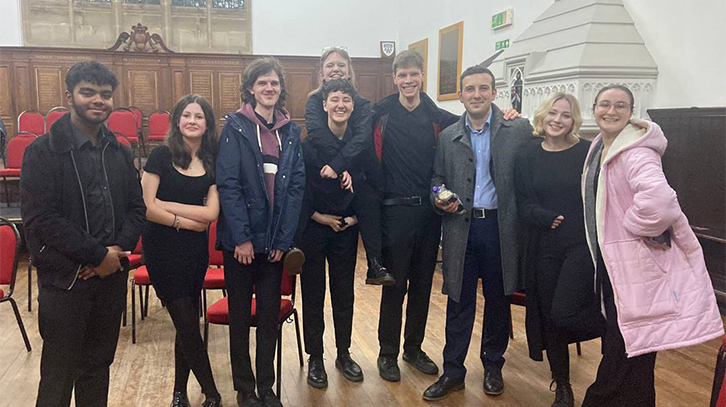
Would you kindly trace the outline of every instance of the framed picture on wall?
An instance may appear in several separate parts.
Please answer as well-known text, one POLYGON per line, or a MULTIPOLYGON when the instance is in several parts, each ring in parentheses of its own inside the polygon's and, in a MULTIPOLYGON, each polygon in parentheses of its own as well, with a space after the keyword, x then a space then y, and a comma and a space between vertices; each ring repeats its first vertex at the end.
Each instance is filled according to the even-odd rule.
POLYGON ((454 100, 458 98, 459 84, 459 78, 461 74, 462 64, 463 28, 463 21, 462 21, 448 27, 439 30, 438 74, 438 79, 437 100, 441 101, 450 100, 454 100))
POLYGON ((423 59, 424 73, 424 80, 422 86, 423 92, 427 92, 428 65, 428 38, 419 41, 411 44, 408 47, 409 50, 413 50, 421 55, 423 59))

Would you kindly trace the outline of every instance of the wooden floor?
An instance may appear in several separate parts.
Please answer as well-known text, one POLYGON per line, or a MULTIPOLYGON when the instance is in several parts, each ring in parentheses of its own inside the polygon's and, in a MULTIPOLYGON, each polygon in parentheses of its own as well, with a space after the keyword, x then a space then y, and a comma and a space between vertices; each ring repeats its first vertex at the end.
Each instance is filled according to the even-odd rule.
MULTIPOLYGON (((550 406, 555 395, 549 391, 550 376, 547 364, 534 362, 528 358, 524 328, 524 309, 514 305, 512 309, 515 339, 511 341, 506 356, 507 361, 503 373, 506 385, 504 395, 494 398, 486 396, 482 390, 483 370, 478 357, 482 328, 480 311, 477 318, 467 363, 466 388, 437 403, 427 403, 421 397, 422 392, 437 378, 422 374, 401 361, 402 381, 390 384, 379 377, 376 366, 378 350, 377 328, 380 288, 364 285, 363 260, 359 258, 356 280, 354 325, 351 353, 364 370, 365 380, 359 383, 347 382, 334 367, 335 348, 329 301, 325 311, 328 328, 325 333, 326 363, 330 386, 323 390, 314 389, 306 384, 306 367, 299 367, 293 324, 285 326, 283 337, 283 372, 281 400, 285 406, 481 406, 550 406)), ((148 319, 138 323, 138 343, 131 344, 131 326, 122 327, 115 362, 111 368, 110 407, 167 406, 170 402, 173 383, 173 328, 170 318, 152 292, 148 319)), ((15 297, 18 302, 33 348, 31 353, 26 352, 9 303, 0 305, 0 407, 33 407, 39 378, 39 362, 42 344, 37 325, 37 301, 32 312, 27 312, 27 285, 26 262, 21 262, 15 297)), ((715 340, 704 344, 684 349, 658 353, 656 379, 658 406, 708 406, 719 341, 715 340)), ((235 406, 235 393, 232 386, 228 348, 228 328, 213 325, 210 329, 210 357, 217 384, 226 406, 235 406)), ((424 349, 441 368, 444 337, 446 297, 441 294, 442 276, 436 273, 424 349)), ((593 381, 600 358, 599 340, 582 344, 583 356, 576 356, 574 344, 571 348, 571 367, 572 383, 578 406, 588 386, 593 381)), ((200 405, 203 400, 197 382, 191 378, 188 391, 193 405, 200 405)), ((478 310, 482 311, 483 299, 480 292, 478 310)), ((221 294, 213 293, 210 298, 217 299, 221 294)))

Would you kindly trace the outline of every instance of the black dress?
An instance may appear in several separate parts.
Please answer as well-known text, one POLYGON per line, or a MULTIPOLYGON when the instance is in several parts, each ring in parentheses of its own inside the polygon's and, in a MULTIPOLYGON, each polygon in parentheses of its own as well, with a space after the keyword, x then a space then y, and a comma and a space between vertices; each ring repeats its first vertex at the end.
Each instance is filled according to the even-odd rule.
MULTIPOLYGON (((199 297, 208 265, 208 233, 180 229, 179 231, 169 226, 147 221, 143 239, 143 248, 146 264, 150 278, 158 297, 164 301, 185 297, 199 297)), ((180 173, 173 167, 171 153, 167 146, 159 146, 152 151, 144 168, 146 172, 157 174, 161 179, 157 194, 157 199, 191 205, 203 205, 209 189, 215 182, 213 177, 206 174, 202 176, 187 176, 180 173)))
POLYGON ((582 170, 590 143, 583 140, 566 150, 555 152, 545 151, 541 145, 543 139, 536 139, 524 145, 519 154, 515 173, 516 181, 518 212, 521 220, 528 228, 528 239, 524 256, 527 303, 526 327, 530 357, 536 360, 542 360, 542 350, 547 349, 548 335, 553 328, 557 328, 558 342, 569 343, 591 339, 600 335, 604 327, 602 318, 596 305, 594 293, 594 269, 585 237, 584 219, 580 186, 582 170), (564 216, 564 220, 555 230, 550 227, 558 215, 564 216))

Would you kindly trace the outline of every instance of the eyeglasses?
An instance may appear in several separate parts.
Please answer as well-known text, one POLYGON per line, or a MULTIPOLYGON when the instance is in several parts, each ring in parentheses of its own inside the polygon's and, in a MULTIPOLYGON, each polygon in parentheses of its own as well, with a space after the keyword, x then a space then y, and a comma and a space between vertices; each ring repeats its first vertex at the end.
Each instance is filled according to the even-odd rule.
POLYGON ((625 112, 631 108, 630 104, 625 102, 617 102, 613 104, 608 101, 602 101, 593 105, 593 108, 603 111, 608 111, 614 106, 616 112, 621 113, 625 112))

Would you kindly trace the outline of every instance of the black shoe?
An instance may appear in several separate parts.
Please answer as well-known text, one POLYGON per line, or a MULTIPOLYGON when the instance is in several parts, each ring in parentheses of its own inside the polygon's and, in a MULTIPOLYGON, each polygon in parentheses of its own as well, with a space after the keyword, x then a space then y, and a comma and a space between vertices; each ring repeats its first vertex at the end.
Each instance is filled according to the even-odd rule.
POLYGON ((185 392, 177 391, 176 390, 173 394, 173 399, 171 405, 171 407, 191 407, 191 405, 185 392))
POLYGON ((554 380, 551 382, 550 389, 552 392, 552 385, 556 383, 555 398, 552 407, 574 407, 574 396, 571 385, 568 380, 564 379, 562 380, 554 380))
POLYGON ((288 275, 298 275, 302 272, 302 267, 305 261, 305 256, 303 251, 295 247, 293 247, 284 255, 283 260, 283 268, 288 275))
POLYGON ((267 407, 284 407, 279 399, 274 393, 272 389, 270 389, 260 393, 260 398, 262 402, 262 406, 267 407))
POLYGON ((436 364, 429 358, 425 352, 420 351, 413 355, 404 352, 403 356, 403 360, 407 362, 415 367, 420 371, 425 374, 434 375, 438 374, 439 370, 436 364))
POLYGON ((328 381, 327 374, 325 370, 324 363, 322 357, 310 357, 308 361, 308 370, 307 381, 309 385, 315 388, 326 388, 328 385, 328 381))
POLYGON ((335 367, 343 372, 344 377, 348 380, 354 382, 358 382, 363 380, 363 374, 362 370, 358 364, 353 360, 348 352, 343 354, 339 354, 335 361, 335 367))
POLYGON ((504 382, 502 376, 501 369, 495 368, 491 368, 489 369, 485 369, 484 384, 483 382, 484 392, 488 395, 494 396, 502 394, 504 390, 504 382))
POLYGON ((372 258, 370 262, 370 266, 367 273, 366 284, 373 285, 382 285, 386 286, 391 285, 395 285, 396 282, 394 277, 389 273, 388 273, 386 268, 381 265, 379 258, 372 258))
POLYGON ((443 374, 439 379, 439 380, 427 388, 423 394, 423 399, 430 401, 437 401, 446 398, 451 392, 464 389, 465 385, 464 380, 454 380, 443 374))
POLYGON ((262 403, 260 401, 257 397, 254 391, 249 393, 237 392, 237 403, 239 407, 262 407, 262 403))
POLYGON ((387 381, 396 382, 400 381, 400 370, 398 366, 396 358, 385 356, 379 356, 377 362, 378 367, 380 376, 387 381))
POLYGON ((203 401, 202 407, 222 407, 222 400, 221 395, 217 394, 216 396, 210 397, 206 397, 204 403, 203 401))

